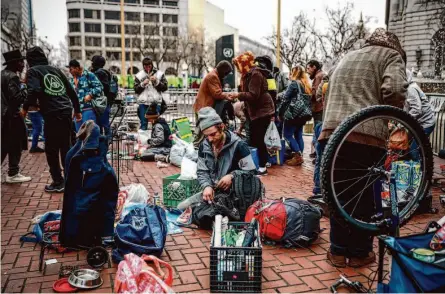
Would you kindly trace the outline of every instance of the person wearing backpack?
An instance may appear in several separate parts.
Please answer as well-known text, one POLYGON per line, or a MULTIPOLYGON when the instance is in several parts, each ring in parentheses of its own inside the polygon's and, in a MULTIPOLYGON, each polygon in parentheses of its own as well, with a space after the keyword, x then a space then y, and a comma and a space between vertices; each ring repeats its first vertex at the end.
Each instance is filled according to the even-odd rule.
POLYGON ((1 71, 1 121, 1 162, 3 162, 7 155, 9 160, 8 173, 6 179, 6 183, 19 183, 31 181, 31 177, 25 176, 20 174, 19 166, 22 150, 27 149, 27 139, 26 128, 24 120, 20 115, 20 107, 26 97, 27 93, 17 74, 22 72, 24 68, 24 58, 19 50, 15 50, 3 53, 5 61, 6 68, 1 71))
POLYGON ((103 86, 103 93, 107 98, 107 107, 102 115, 98 119, 98 124, 102 131, 105 136, 110 136, 110 115, 111 107, 117 94, 116 88, 114 84, 115 82, 113 75, 108 71, 103 68, 106 63, 105 57, 98 55, 92 57, 91 61, 92 63, 90 71, 94 73, 103 86), (111 87, 113 83, 113 90, 111 87))
POLYGON ((89 71, 83 68, 78 61, 73 59, 69 63, 68 67, 72 77, 70 81, 78 97, 81 108, 82 114, 82 120, 75 123, 76 131, 78 131, 80 127, 84 122, 88 120, 92 120, 96 123, 98 123, 98 119, 96 113, 93 108, 92 100, 98 98, 102 95, 103 87, 96 75, 89 71))

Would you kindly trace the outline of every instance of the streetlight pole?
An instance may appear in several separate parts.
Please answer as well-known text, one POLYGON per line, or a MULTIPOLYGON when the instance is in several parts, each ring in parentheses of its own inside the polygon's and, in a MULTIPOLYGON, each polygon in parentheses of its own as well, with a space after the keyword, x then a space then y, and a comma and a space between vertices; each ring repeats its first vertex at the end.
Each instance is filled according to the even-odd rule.
POLYGON ((277 14, 277 39, 276 58, 277 58, 276 62, 276 66, 279 68, 280 68, 281 62, 281 0, 276 0, 278 1, 277 14))
MULTIPOLYGON (((121 29, 121 70, 122 80, 125 81, 125 74, 126 73, 125 68, 126 55, 125 52, 125 28, 124 21, 125 17, 124 10, 124 0, 120 0, 120 9, 121 29)), ((125 84, 125 82, 124 81, 124 86, 125 84)))

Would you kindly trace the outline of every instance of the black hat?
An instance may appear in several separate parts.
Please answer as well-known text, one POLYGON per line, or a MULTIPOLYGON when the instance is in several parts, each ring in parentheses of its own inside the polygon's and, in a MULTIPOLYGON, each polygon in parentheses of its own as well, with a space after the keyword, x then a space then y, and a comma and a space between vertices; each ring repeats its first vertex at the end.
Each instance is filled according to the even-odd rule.
POLYGON ((75 67, 81 67, 80 63, 76 60, 74 59, 72 59, 66 67, 68 68, 75 67))
POLYGON ((270 71, 273 71, 273 63, 272 59, 268 56, 266 55, 262 55, 264 56, 259 56, 254 60, 257 62, 264 65, 264 67, 270 71))
POLYGON ((106 61, 104 57, 99 55, 94 55, 91 60, 92 62, 92 66, 96 68, 99 67, 99 68, 103 68, 105 66, 106 62, 106 61))
POLYGON ((22 55, 20 51, 21 50, 14 50, 12 51, 11 51, 3 53, 3 58, 4 56, 5 62, 2 64, 5 65, 12 62, 23 60, 25 59, 22 55))

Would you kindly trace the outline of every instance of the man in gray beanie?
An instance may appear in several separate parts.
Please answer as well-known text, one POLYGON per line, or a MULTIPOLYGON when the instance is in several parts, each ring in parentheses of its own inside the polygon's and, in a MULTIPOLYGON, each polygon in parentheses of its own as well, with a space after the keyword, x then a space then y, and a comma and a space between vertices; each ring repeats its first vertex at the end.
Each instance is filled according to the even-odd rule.
POLYGON ((254 172, 256 167, 247 144, 235 134, 227 130, 221 119, 212 107, 204 107, 198 111, 198 123, 205 138, 201 143, 199 147, 197 173, 198 181, 204 191, 195 195, 185 200, 178 205, 179 209, 184 210, 190 206, 201 201, 212 201, 215 194, 216 189, 225 191, 230 190, 233 178, 233 172, 239 170, 250 171, 254 172))

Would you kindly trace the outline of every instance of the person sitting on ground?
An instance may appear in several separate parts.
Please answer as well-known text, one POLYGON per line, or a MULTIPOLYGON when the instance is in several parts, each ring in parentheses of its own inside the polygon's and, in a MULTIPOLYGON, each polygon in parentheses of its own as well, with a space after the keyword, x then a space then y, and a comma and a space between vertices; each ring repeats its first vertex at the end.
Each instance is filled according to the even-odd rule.
POLYGON ((168 155, 170 154, 170 150, 172 146, 171 131, 169 126, 164 118, 160 117, 165 110, 160 104, 152 103, 148 108, 145 117, 148 122, 152 124, 151 138, 148 141, 148 148, 141 157, 141 161, 159 161, 168 162, 168 155))
POLYGON ((235 134, 225 130, 225 125, 212 107, 204 107, 198 113, 198 123, 206 139, 204 139, 200 145, 198 153, 198 162, 197 171, 198 181, 204 192, 196 194, 178 204, 178 209, 184 210, 193 205, 202 201, 213 201, 216 189, 226 191, 231 188, 233 177, 233 172, 239 170, 247 171, 255 173, 256 168, 252 157, 248 145, 235 134))

